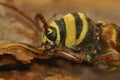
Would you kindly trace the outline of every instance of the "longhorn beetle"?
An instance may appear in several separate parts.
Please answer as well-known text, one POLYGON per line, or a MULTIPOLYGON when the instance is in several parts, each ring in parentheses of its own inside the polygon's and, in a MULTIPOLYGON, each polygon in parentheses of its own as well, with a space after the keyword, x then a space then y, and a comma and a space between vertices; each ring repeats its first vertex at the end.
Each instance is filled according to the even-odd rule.
MULTIPOLYGON (((112 71, 119 70, 120 66, 120 27, 110 22, 100 20, 98 21, 94 21, 82 13, 79 12, 75 13, 69 13, 58 19, 56 19, 50 22, 50 24, 47 23, 47 22, 41 14, 39 14, 35 15, 35 20, 32 20, 31 17, 24 13, 23 11, 19 10, 13 6, 5 3, 0 3, 0 5, 2 5, 5 7, 12 9, 12 10, 17 12, 21 15, 23 16, 32 23, 33 23, 37 30, 43 31, 42 42, 41 47, 38 49, 44 51, 42 52, 50 57, 55 56, 61 56, 68 59, 72 60, 79 63, 83 61, 86 61, 94 64, 108 71, 112 71), (43 23, 43 27, 40 27, 39 24, 39 20, 43 23), (49 51, 49 55, 48 53, 49 51)), ((47 56, 41 56, 41 58, 45 57, 47 56)))

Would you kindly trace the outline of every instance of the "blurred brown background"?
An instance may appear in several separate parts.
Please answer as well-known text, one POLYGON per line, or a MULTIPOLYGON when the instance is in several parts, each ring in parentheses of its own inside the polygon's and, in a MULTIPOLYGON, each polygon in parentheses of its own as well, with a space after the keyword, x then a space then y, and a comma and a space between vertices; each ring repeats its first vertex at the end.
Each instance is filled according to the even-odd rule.
MULTIPOLYGON (((22 71, 20 68, 20 70, 14 66, 10 67, 8 65, 6 69, 6 67, 0 67, 0 80, 119 80, 120 78, 120 72, 110 73, 102 71, 90 64, 86 63, 78 64, 74 63, 74 62, 59 58, 52 58, 54 59, 46 60, 39 60, 33 61, 30 65, 24 66, 18 66, 24 69, 22 71)), ((14 5, 15 6, 19 9, 24 10, 24 12, 28 14, 33 18, 36 13, 40 13, 44 15, 44 17, 48 20, 50 19, 52 15, 57 14, 64 14, 72 12, 82 12, 84 13, 92 19, 95 20, 107 20, 112 22, 118 25, 120 25, 120 0, 0 0, 0 2, 3 2, 14 5)), ((9 32, 12 34, 7 33, 7 35, 5 32, 11 31, 9 29, 9 28, 16 25, 19 26, 24 26, 22 25, 26 22, 17 22, 14 20, 10 18, 0 18, 0 27, 4 25, 5 26, 9 26, 8 30, 7 30, 4 28, 0 28, 0 39, 8 39, 20 42, 22 42, 30 44, 35 45, 34 43, 35 41, 37 46, 38 44, 39 46, 40 41, 36 42, 36 39, 37 38, 31 35, 35 34, 31 31, 27 31, 29 32, 24 31, 22 31, 27 33, 25 35, 23 34, 24 37, 19 37, 18 35, 16 36, 14 32, 13 34, 13 31, 9 32), (33 41, 29 39, 34 39, 33 41), (5 35, 6 35, 8 36, 6 38, 5 35), (28 38, 26 38, 26 36, 27 35, 28 38), (15 35, 15 36, 11 36, 14 35, 15 35)), ((4 16, 4 12, 2 12, 2 8, 0 8, 0 14, 3 14, 4 16)), ((12 13, 13 17, 14 17, 18 16, 13 14, 12 13)), ((21 28, 24 29, 24 28, 25 27, 21 28)))
POLYGON ((34 14, 38 12, 43 14, 46 18, 49 18, 51 15, 56 14, 63 14, 71 12, 77 12, 79 11, 84 13, 90 17, 95 20, 102 19, 109 20, 116 23, 117 24, 119 24, 120 18, 120 1, 118 0, 97 0, 99 1, 95 0, 0 0, 1 1, 10 3, 21 9, 23 9, 30 14, 30 15, 34 13, 34 14))

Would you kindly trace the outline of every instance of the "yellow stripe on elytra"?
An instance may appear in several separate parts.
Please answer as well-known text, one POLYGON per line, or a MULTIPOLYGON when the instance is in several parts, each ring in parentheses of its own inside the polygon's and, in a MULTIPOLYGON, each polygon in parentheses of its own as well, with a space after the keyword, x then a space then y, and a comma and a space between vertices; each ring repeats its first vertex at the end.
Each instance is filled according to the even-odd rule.
POLYGON ((66 29, 66 33, 65 46, 71 48, 75 45, 75 39, 76 33, 75 20, 74 16, 72 14, 68 14, 64 16, 63 17, 65 24, 66 29))
POLYGON ((58 44, 60 43, 60 33, 58 25, 53 21, 50 23, 50 26, 55 28, 57 33, 57 37, 55 43, 58 44))
POLYGON ((82 24, 83 24, 81 33, 79 37, 76 41, 76 45, 77 45, 82 42, 85 37, 88 30, 88 23, 84 14, 80 13, 77 14, 79 15, 81 20, 82 20, 82 24))

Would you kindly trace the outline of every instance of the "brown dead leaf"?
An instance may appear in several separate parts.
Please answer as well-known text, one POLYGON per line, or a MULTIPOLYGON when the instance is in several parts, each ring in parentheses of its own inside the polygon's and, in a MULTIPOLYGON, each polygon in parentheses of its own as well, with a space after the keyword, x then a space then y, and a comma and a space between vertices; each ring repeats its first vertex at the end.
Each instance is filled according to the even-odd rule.
POLYGON ((14 59, 13 58, 11 59, 12 56, 3 55, 1 56, 0 57, 0 66, 12 64, 14 64, 18 62, 14 59))
POLYGON ((2 63, 0 63, 1 65, 15 62, 15 60, 19 61, 23 63, 28 63, 32 61, 30 60, 32 60, 38 55, 36 54, 40 52, 36 52, 38 51, 36 50, 35 49, 23 44, 17 43, 1 43, 0 46, 0 56, 6 56, 8 57, 1 57, 6 59, 2 59, 2 63), (15 59, 12 58, 11 60, 11 57, 12 55, 15 59), (9 55, 11 55, 11 56, 7 56, 9 55))

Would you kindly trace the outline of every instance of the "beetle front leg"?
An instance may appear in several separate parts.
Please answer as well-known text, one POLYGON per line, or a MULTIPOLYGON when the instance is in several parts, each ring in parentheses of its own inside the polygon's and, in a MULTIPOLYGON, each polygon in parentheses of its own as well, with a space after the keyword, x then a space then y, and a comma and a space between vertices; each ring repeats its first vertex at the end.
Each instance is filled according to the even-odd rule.
POLYGON ((109 52, 101 56, 97 57, 92 60, 93 63, 99 67, 110 72, 113 71, 115 71, 120 70, 120 53, 116 52, 109 52))
POLYGON ((54 52, 53 56, 58 57, 60 56, 69 60, 76 61, 74 62, 81 63, 82 61, 82 60, 81 56, 76 54, 77 53, 62 51, 64 50, 55 50, 55 54, 54 52))
POLYGON ((39 58, 42 59, 46 59, 54 57, 60 57, 60 56, 69 60, 76 61, 74 62, 81 63, 83 59, 82 60, 82 56, 78 53, 78 54, 73 52, 69 50, 63 49, 65 48, 56 47, 54 48, 52 47, 48 44, 42 44, 44 45, 42 49, 42 47, 39 48, 40 53, 39 58))

